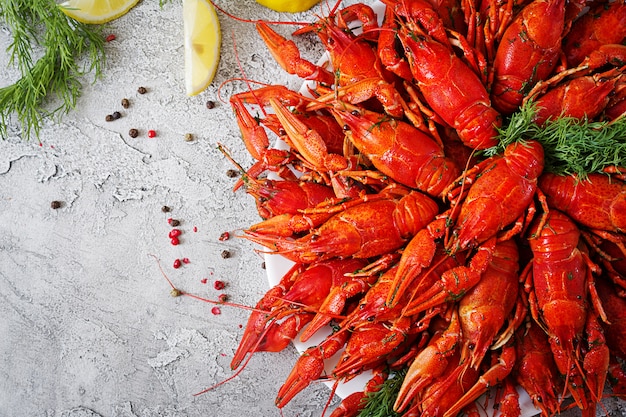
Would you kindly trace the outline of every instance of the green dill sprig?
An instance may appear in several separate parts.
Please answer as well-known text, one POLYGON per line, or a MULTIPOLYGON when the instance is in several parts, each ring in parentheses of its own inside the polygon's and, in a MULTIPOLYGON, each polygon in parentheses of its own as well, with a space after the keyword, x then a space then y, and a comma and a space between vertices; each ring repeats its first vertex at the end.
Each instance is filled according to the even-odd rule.
POLYGON ((52 0, 0 0, 0 20, 4 21, 11 32, 12 40, 7 50, 9 54, 9 64, 15 65, 20 70, 21 78, 13 84, 0 88, 0 137, 5 138, 7 133, 7 122, 11 114, 16 114, 27 138, 33 133, 38 137, 43 118, 58 113, 65 113, 74 108, 82 87, 80 78, 87 73, 93 71, 96 79, 100 76, 105 57, 104 45, 105 41, 100 26, 89 25, 78 22, 65 15, 57 4, 52 0), (56 108, 47 112, 44 107, 51 94, 56 96, 62 103, 56 108), (38 44, 44 49, 44 56, 33 62, 33 47, 38 44), (79 62, 86 55, 87 63, 83 65, 79 62))
POLYGON ((408 368, 404 368, 396 372, 388 379, 383 383, 378 391, 368 393, 364 399, 366 404, 359 414, 359 417, 394 417, 402 415, 393 410, 393 406, 403 382, 408 368))
POLYGON ((505 147, 514 142, 519 141, 535 140, 542 144, 545 154, 545 170, 558 174, 577 174, 583 178, 590 173, 601 172, 605 168, 613 166, 626 166, 626 116, 611 122, 597 122, 581 119, 566 117, 549 120, 540 126, 534 122, 535 105, 531 103, 524 106, 517 112, 512 115, 499 131, 499 144, 484 151, 484 156, 490 156, 502 153, 505 147))

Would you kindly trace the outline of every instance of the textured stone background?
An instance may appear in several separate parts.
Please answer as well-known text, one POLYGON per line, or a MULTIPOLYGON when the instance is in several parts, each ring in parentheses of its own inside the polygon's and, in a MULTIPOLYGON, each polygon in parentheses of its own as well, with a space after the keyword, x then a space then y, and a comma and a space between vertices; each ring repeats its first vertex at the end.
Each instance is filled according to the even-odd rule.
MULTIPOLYGON (((258 220, 252 199, 243 192, 232 193, 233 180, 224 175, 231 165, 216 148, 218 141, 228 145, 235 159, 247 167, 252 162, 241 142, 231 109, 223 100, 247 87, 229 79, 242 76, 237 59, 249 79, 297 88, 301 82, 279 70, 250 23, 236 22, 220 14, 223 35, 221 64, 214 82, 203 94, 189 99, 184 94, 182 2, 174 0, 160 9, 157 0, 144 0, 129 13, 107 27, 118 39, 107 44, 107 62, 103 77, 94 83, 85 77, 84 91, 75 111, 59 120, 48 120, 41 131, 41 143, 24 138, 17 122, 10 122, 8 136, 0 145, 0 416, 127 417, 168 416, 279 416, 273 399, 298 355, 292 347, 281 353, 257 354, 239 377, 197 398, 193 394, 232 375, 229 364, 249 313, 224 306, 221 316, 211 315, 211 305, 185 297, 173 298, 156 261, 179 288, 214 300, 220 293, 212 288, 213 279, 225 280, 232 301, 252 306, 268 288, 262 257, 243 239, 217 240, 223 231, 234 232, 258 220), (164 204, 172 207, 172 216, 181 220, 181 245, 169 244, 167 216, 160 210, 164 204), (173 259, 189 257, 190 263, 177 270, 172 268, 173 259), (105 116, 118 109, 124 117, 114 122, 105 122, 105 116), (50 209, 52 199, 65 202, 60 210, 50 209), (130 128, 138 128, 141 135, 134 139, 127 135, 130 128), (147 129, 155 129, 159 135, 152 140, 146 137, 147 129), (120 99, 129 98, 131 107, 122 110, 120 99), (218 103, 212 111, 204 107, 207 99, 218 103), (228 260, 219 256, 225 248, 233 254, 228 260), (197 140, 185 143, 184 134, 192 133, 197 140), (140 85, 149 90, 144 96, 136 92, 140 85)), ((284 416, 320 416, 330 391, 318 382, 296 397, 284 410, 284 416)), ((216 3, 244 18, 305 20, 312 14, 281 15, 268 11, 251 0, 221 1, 216 3)), ((311 35, 297 39, 305 57, 315 61, 321 54, 320 44, 311 35)), ((17 71, 7 67, 7 54, 0 53, 0 86, 16 79, 17 71)), ((9 45, 8 32, 0 25, 0 51, 9 45)), ((293 26, 278 27, 279 32, 289 33, 293 26)))

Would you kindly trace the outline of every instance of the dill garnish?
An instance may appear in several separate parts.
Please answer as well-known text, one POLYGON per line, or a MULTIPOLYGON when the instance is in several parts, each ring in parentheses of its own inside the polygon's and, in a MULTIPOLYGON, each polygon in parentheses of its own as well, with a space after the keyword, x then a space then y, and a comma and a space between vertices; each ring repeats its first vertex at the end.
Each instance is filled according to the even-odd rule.
POLYGON ((393 417, 402 415, 393 410, 393 406, 407 371, 407 367, 396 372, 388 379, 383 383, 378 391, 368 393, 364 399, 366 404, 359 414, 359 417, 393 417))
POLYGON ((21 78, 13 84, 0 88, 0 137, 5 138, 7 133, 7 121, 11 114, 16 114, 27 138, 33 133, 38 136, 43 118, 58 113, 65 113, 74 108, 81 89, 80 77, 93 70, 97 79, 100 75, 104 60, 104 39, 100 26, 89 25, 78 22, 65 15, 53 0, 0 0, 0 21, 5 22, 12 36, 12 41, 7 50, 9 54, 9 64, 15 65, 20 70, 21 78), (53 94, 62 102, 59 106, 48 112, 45 108, 46 100, 53 94), (44 56, 33 62, 33 48, 37 44, 44 49, 44 56), (87 56, 87 63, 82 65, 79 61, 87 56))
POLYGON ((533 122, 535 111, 533 104, 527 104, 521 108, 519 112, 514 113, 500 131, 500 142, 498 146, 485 150, 484 155, 489 156, 502 152, 507 145, 516 141, 535 140, 543 145, 545 153, 545 170, 558 174, 577 174, 583 178, 590 173, 601 172, 605 168, 613 166, 626 166, 626 116, 611 122, 603 121, 599 122, 567 117, 548 120, 544 125, 540 126, 533 122))

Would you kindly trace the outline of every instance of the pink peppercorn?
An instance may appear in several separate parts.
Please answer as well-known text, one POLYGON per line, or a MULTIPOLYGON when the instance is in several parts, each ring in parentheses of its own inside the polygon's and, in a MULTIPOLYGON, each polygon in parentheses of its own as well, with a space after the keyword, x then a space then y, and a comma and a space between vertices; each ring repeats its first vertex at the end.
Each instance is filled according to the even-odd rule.
POLYGON ((152 138, 156 137, 156 131, 154 130, 148 130, 147 134, 149 138, 152 138))
POLYGON ((173 263, 173 267, 176 269, 180 268, 182 265, 181 261, 178 259, 176 259, 173 263))

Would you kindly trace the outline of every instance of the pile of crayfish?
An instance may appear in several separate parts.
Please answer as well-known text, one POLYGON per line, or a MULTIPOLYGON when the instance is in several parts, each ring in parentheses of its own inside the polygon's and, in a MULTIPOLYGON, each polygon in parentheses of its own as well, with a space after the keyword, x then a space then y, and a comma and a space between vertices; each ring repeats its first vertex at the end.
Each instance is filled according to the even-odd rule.
POLYGON ((328 52, 329 65, 316 65, 302 58, 294 40, 283 37, 264 21, 255 26, 280 66, 310 82, 302 93, 275 84, 233 95, 230 100, 247 149, 257 162, 243 172, 238 185, 255 198, 262 221, 245 229, 241 236, 294 262, 293 268, 255 306, 231 364, 235 370, 256 351, 281 351, 296 337, 305 342, 323 328, 332 329, 324 340, 306 350, 277 394, 276 405, 282 407, 315 380, 347 381, 370 369, 373 379, 360 391, 346 398, 331 416, 359 415, 390 375, 404 368, 406 374, 391 406, 395 415, 452 417, 474 411, 479 397, 492 388, 501 414, 510 417, 520 415, 517 386, 526 390, 540 414, 548 417, 575 406, 586 416, 595 416, 605 395, 626 396, 626 177, 623 152, 593 172, 556 172, 548 162, 558 156, 543 143, 542 130, 557 123, 581 121, 591 130, 622 128, 616 143, 624 143, 626 111, 626 8, 624 1, 546 0, 385 0, 380 14, 366 4, 324 6, 329 12, 293 33, 317 35, 328 52), (527 124, 535 127, 531 136, 503 142, 517 114, 524 114, 527 124), (332 371, 324 372, 325 360, 340 355, 332 371), (272 135, 289 146, 271 147, 272 135))

